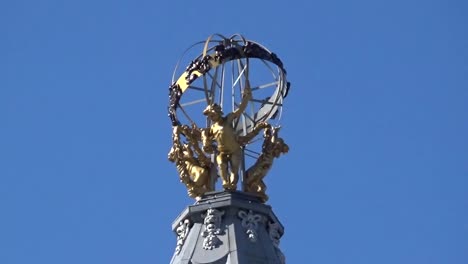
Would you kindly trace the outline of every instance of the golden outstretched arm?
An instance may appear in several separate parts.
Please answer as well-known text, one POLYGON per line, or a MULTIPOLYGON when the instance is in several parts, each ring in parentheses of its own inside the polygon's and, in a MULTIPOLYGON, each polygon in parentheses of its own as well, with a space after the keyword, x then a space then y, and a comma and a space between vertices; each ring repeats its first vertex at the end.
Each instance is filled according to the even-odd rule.
POLYGON ((242 99, 240 104, 239 107, 230 114, 228 115, 229 121, 231 121, 235 119, 240 117, 240 116, 245 110, 248 104, 248 103, 252 97, 252 93, 249 80, 246 80, 245 85, 245 90, 244 88, 242 99))

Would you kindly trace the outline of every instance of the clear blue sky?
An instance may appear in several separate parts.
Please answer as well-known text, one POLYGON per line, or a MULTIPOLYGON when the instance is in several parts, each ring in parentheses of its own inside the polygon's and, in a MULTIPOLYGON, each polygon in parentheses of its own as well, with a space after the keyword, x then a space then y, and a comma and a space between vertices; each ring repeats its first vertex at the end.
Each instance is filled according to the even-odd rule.
POLYGON ((281 245, 289 263, 354 264, 467 264, 468 259, 468 5, 466 1, 182 1, 15 1, 0 2, 0 264, 79 264, 168 263, 175 247, 175 237, 170 228, 172 221, 184 207, 191 203, 173 165, 167 161, 171 129, 166 113, 167 91, 175 63, 185 48, 213 33, 231 34, 240 33, 267 46, 283 59, 293 86, 285 104, 282 134, 292 151, 277 161, 267 180, 270 203, 287 229, 281 245))

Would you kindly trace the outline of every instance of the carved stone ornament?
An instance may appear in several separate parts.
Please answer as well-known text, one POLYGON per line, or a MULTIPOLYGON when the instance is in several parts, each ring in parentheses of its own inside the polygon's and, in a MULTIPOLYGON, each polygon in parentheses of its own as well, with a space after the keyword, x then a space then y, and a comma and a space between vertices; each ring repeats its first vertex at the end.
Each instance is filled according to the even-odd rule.
POLYGON ((209 208, 204 216, 203 214, 204 220, 205 229, 201 235, 205 238, 203 242, 203 248, 206 250, 211 250, 219 246, 221 243, 220 239, 216 236, 222 234, 222 232, 220 228, 221 224, 222 218, 225 212, 215 209, 209 208))
POLYGON ((259 223, 263 221, 264 217, 262 215, 258 214, 254 214, 252 210, 249 210, 247 214, 246 212, 242 210, 238 212, 238 216, 240 217, 242 221, 241 223, 244 228, 246 228, 246 233, 248 237, 251 242, 256 242, 257 240, 258 235, 257 234, 257 230, 259 223))
POLYGON ((280 251, 279 245, 281 236, 282 236, 280 232, 280 227, 279 223, 275 222, 269 222, 268 225, 268 230, 270 238, 272 241, 275 248, 276 253, 279 259, 281 264, 285 264, 285 257, 281 250, 280 251))
POLYGON ((177 256, 180 252, 187 236, 189 232, 190 228, 190 223, 189 219, 185 219, 185 220, 180 222, 178 227, 176 229, 177 238, 177 242, 175 252, 175 253, 177 256))

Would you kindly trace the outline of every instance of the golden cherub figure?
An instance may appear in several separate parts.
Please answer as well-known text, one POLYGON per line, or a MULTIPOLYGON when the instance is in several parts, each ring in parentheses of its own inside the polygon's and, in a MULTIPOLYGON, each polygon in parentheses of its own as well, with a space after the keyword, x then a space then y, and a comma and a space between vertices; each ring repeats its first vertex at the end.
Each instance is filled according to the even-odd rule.
POLYGON ((241 102, 238 108, 225 116, 221 108, 218 104, 209 104, 203 112, 212 122, 211 126, 202 133, 203 149, 208 153, 212 153, 215 147, 217 152, 216 161, 219 169, 219 173, 222 179, 222 185, 225 190, 236 190, 239 177, 239 169, 241 164, 242 156, 241 142, 239 142, 239 139, 233 126, 233 122, 243 113, 249 101, 252 97, 251 88, 247 79, 241 102), (213 141, 216 141, 216 147, 213 146, 213 141))
POLYGON ((178 126, 173 126, 173 145, 168 155, 168 159, 176 164, 176 167, 179 173, 180 179, 187 187, 189 196, 198 199, 206 192, 212 190, 210 183, 210 169, 211 163, 200 148, 198 144, 199 144, 201 134, 199 130, 194 127, 190 128, 186 126, 178 126), (188 144, 182 144, 180 138, 180 134, 184 135, 188 142, 188 144))
POLYGON ((247 170, 245 175, 244 184, 245 191, 258 195, 264 203, 269 199, 265 192, 266 190, 266 186, 263 179, 271 168, 273 163, 274 158, 278 158, 282 153, 287 153, 289 150, 289 146, 285 143, 284 143, 283 139, 278 137, 279 128, 273 128, 269 125, 264 131, 264 140, 262 148, 262 153, 259 157, 257 161, 247 170))

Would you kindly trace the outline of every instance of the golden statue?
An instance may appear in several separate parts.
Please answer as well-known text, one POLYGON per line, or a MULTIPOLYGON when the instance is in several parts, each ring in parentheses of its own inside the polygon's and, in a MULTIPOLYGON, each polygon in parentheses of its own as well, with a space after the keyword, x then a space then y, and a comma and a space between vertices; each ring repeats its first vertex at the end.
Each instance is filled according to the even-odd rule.
POLYGON ((260 44, 237 34, 227 38, 219 34, 211 35, 205 42, 197 43, 187 50, 177 64, 169 88, 169 97, 168 114, 173 128, 171 149, 168 155, 169 160, 175 164, 181 181, 187 188, 190 196, 199 199, 207 192, 214 191, 218 176, 222 181, 222 189, 228 191, 236 191, 238 182, 242 180, 242 191, 251 193, 258 196, 265 202, 268 198, 265 193, 266 187, 263 180, 273 164, 273 160, 290 149, 278 135, 279 128, 272 127, 270 119, 278 125, 282 115, 283 103, 289 92, 290 88, 283 62, 273 53, 260 44), (202 51, 197 53, 196 48, 202 46, 202 51), (194 58, 189 56, 194 54, 199 54, 194 58))
POLYGON ((245 191, 258 195, 264 203, 269 199, 265 192, 266 190, 266 186, 263 179, 271 168, 273 163, 274 158, 278 158, 282 153, 287 153, 289 150, 289 146, 285 144, 283 139, 278 137, 279 128, 273 128, 269 125, 264 131, 264 141, 262 147, 262 152, 257 161, 247 170, 245 174, 244 185, 245 191))
POLYGON ((222 179, 222 185, 225 190, 234 190, 236 189, 239 176, 239 170, 242 159, 242 153, 241 144, 233 126, 234 121, 240 117, 252 96, 249 82, 247 79, 241 102, 238 108, 224 117, 221 107, 217 104, 209 104, 203 112, 212 122, 211 126, 202 132, 203 149, 208 153, 213 153, 214 149, 217 151, 216 162, 218 166, 220 175, 222 179), (216 142, 216 147, 211 143, 214 141, 216 142))
POLYGON ((190 128, 187 126, 182 126, 178 125, 173 127, 173 145, 168 155, 169 160, 176 163, 176 167, 179 173, 180 179, 187 187, 189 196, 198 199, 206 192, 212 190, 210 183, 210 171, 211 163, 200 148, 198 144, 200 140, 201 132, 194 127, 190 128), (181 144, 180 134, 184 135, 189 144, 181 144), (198 155, 194 156, 194 151, 198 155))

